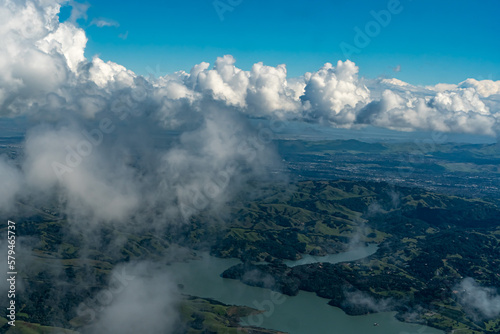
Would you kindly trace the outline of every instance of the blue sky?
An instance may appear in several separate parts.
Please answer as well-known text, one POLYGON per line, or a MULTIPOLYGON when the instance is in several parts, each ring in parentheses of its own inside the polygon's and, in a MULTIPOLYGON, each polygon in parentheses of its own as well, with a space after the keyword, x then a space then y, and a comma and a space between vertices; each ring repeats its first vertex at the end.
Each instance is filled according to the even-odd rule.
MULTIPOLYGON (((391 0, 300 1, 220 0, 219 4, 226 3, 232 10, 225 11, 221 20, 212 0, 155 1, 149 0, 120 2, 105 0, 89 0, 88 20, 79 19, 78 23, 85 28, 89 40, 86 52, 88 58, 97 53, 102 59, 115 61, 140 74, 151 72, 161 75, 182 69, 189 70, 193 65, 202 61, 213 62, 218 55, 231 54, 236 58, 238 67, 248 70, 253 63, 261 61, 268 65, 287 64, 289 76, 298 76, 307 71, 315 71, 326 62, 336 63, 337 59, 346 59, 340 48, 342 42, 355 46, 355 27, 365 30, 366 25, 374 19, 371 13, 386 9, 391 0), (118 26, 99 27, 90 24, 95 18, 117 22, 118 26)), ((380 28, 380 32, 371 38, 368 44, 350 57, 360 68, 360 74, 372 78, 379 76, 395 77, 414 84, 457 83, 467 78, 500 80, 500 45, 498 36, 500 32, 500 2, 496 0, 474 1, 456 1, 400 0, 401 12, 392 15, 388 25, 380 28), (392 70, 399 65, 401 72, 392 70)), ((64 8, 61 14, 61 21, 68 16, 69 8, 64 8)))

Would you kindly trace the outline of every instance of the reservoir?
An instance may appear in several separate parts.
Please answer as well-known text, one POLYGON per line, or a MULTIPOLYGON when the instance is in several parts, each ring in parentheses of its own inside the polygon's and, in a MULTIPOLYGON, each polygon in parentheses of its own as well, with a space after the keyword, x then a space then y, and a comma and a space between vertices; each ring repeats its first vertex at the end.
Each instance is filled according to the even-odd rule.
POLYGON ((353 249, 346 252, 334 254, 330 254, 325 256, 314 256, 307 254, 302 255, 301 259, 295 261, 289 260, 285 260, 284 262, 287 266, 291 267, 313 263, 320 262, 337 263, 342 262, 353 261, 361 259, 371 255, 375 253, 378 249, 378 245, 374 244, 367 244, 369 245, 357 247, 353 249))
MULTIPOLYGON (((242 324, 283 331, 292 334, 332 333, 353 334, 443 334, 443 331, 424 326, 405 323, 398 321, 394 316, 395 312, 388 312, 359 316, 348 316, 340 309, 327 304, 329 300, 319 297, 314 293, 302 291, 296 296, 280 295, 267 289, 248 286, 237 280, 225 279, 219 276, 223 271, 236 264, 241 262, 237 259, 222 259, 210 256, 206 253, 200 253, 200 259, 183 262, 174 263, 169 266, 175 282, 184 286, 182 293, 207 298, 212 298, 227 304, 236 305, 243 305, 267 311, 261 314, 252 316, 242 320, 242 324)), ((374 253, 377 249, 377 245, 368 245, 345 253, 318 257, 306 256, 302 259, 297 261, 286 261, 287 265, 292 266, 304 263, 334 261, 338 262, 359 259, 374 253)))

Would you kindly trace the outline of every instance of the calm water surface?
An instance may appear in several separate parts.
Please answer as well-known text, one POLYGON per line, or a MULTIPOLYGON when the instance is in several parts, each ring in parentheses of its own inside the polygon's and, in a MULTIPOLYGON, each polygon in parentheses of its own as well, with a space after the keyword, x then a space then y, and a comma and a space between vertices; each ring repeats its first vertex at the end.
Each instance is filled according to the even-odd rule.
MULTIPOLYGON (((222 272, 233 265, 240 263, 239 259, 222 259, 210 256, 204 252, 199 260, 194 260, 183 263, 175 263, 170 266, 170 270, 177 283, 184 285, 183 293, 196 296, 215 299, 227 304, 243 305, 267 311, 244 319, 241 323, 255 326, 283 331, 292 334, 321 334, 326 333, 353 334, 443 334, 439 330, 419 325, 414 325, 400 322, 394 318, 394 312, 389 312, 360 316, 348 316, 340 309, 327 305, 328 300, 317 296, 313 293, 300 291, 298 295, 293 297, 280 295, 269 290, 245 285, 239 281, 220 277, 222 272)), ((288 266, 314 262, 336 262, 356 260, 374 253, 377 249, 377 245, 370 245, 365 247, 341 254, 331 255, 324 257, 312 257, 306 256, 298 261, 287 261, 288 266)))

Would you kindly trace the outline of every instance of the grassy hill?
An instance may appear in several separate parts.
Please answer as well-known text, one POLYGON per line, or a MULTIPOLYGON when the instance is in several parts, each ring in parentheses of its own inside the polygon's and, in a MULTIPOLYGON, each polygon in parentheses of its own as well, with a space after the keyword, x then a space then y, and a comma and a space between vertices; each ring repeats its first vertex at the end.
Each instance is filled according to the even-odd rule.
MULTIPOLYGON (((499 288, 500 230, 499 224, 500 210, 497 204, 484 200, 438 194, 424 189, 396 186, 386 183, 341 180, 337 181, 305 181, 283 186, 268 184, 262 186, 262 192, 249 201, 243 196, 229 204, 229 213, 223 217, 211 217, 202 212, 188 224, 171 226, 160 233, 152 231, 129 233, 110 226, 98 230, 91 240, 87 240, 84 233, 68 233, 66 220, 54 213, 58 208, 38 209, 17 221, 17 232, 25 238, 25 265, 18 268, 24 289, 17 302, 20 333, 51 333, 51 326, 77 331, 74 320, 76 307, 84 300, 94 295, 106 286, 112 269, 118 264, 143 259, 164 262, 176 261, 191 257, 190 251, 179 252, 180 247, 187 249, 210 250, 215 256, 240 258, 245 263, 226 272, 225 277, 242 279, 246 270, 258 269, 264 277, 271 275, 276 283, 275 288, 292 295, 299 290, 313 291, 351 314, 361 314, 383 310, 395 310, 401 320, 424 323, 448 331, 460 329, 463 333, 494 333, 499 331, 500 319, 475 318, 460 302, 456 287, 464 277, 471 277, 483 286, 499 288), (289 268, 282 264, 283 259, 298 259, 305 253, 316 255, 341 252, 366 242, 379 244, 378 252, 367 258, 347 263, 333 264, 319 263, 289 268), (352 300, 360 296, 374 303, 375 308, 352 300), (255 265, 260 261, 268 261, 268 265, 255 265)), ((250 311, 194 297, 187 297, 180 307, 185 331, 192 333, 234 333, 236 316, 250 311)), ((258 280, 245 283, 259 285, 258 280)))
POLYGON ((498 269, 500 254, 500 209, 496 204, 480 200, 437 194, 421 189, 397 187, 382 183, 342 181, 299 182, 296 190, 279 199, 275 196, 267 197, 240 208, 227 233, 214 248, 214 253, 220 256, 237 256, 247 263, 232 268, 224 273, 224 277, 241 279, 248 284, 262 286, 272 277, 277 284, 273 288, 294 296, 299 289, 316 292, 319 296, 331 299, 330 303, 352 314, 363 314, 376 311, 370 307, 350 303, 350 296, 360 293, 379 304, 391 299, 391 305, 379 310, 396 310, 400 319, 416 321, 449 331, 460 329, 469 333, 495 332, 499 330, 500 319, 473 319, 458 301, 456 287, 464 277, 471 277, 484 286, 500 287, 500 276, 498 269), (296 259, 303 253, 320 254, 343 251, 348 243, 373 242, 381 244, 377 253, 363 260, 333 265, 321 263, 289 268, 280 263, 280 259, 296 259), (260 270, 262 280, 245 280, 244 272, 260 270), (251 261, 267 260, 268 265, 254 266, 251 261))

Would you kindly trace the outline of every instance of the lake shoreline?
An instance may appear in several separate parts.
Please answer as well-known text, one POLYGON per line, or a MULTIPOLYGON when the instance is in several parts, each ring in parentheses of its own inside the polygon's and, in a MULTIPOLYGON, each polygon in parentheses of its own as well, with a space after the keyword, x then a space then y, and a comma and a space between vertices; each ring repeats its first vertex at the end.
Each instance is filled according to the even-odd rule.
POLYGON ((221 273, 235 265, 241 264, 240 259, 230 258, 219 258, 201 252, 199 260, 190 261, 174 268, 181 273, 183 268, 195 275, 180 275, 178 279, 189 280, 193 283, 185 282, 186 289, 189 294, 204 297, 208 297, 230 305, 247 306, 257 309, 265 310, 261 317, 253 317, 254 321, 247 324, 257 327, 296 334, 309 333, 303 328, 306 324, 310 326, 316 326, 316 332, 321 332, 335 323, 344 327, 347 333, 364 333, 368 331, 375 333, 414 333, 418 329, 426 328, 420 333, 440 334, 445 332, 429 327, 408 322, 402 322, 395 317, 396 312, 382 312, 353 317, 347 314, 343 308, 333 307, 326 302, 325 298, 314 293, 300 290, 295 296, 285 296, 287 302, 280 304, 272 303, 272 291, 266 287, 259 288, 246 285, 239 281, 221 277, 221 273), (203 282, 199 282, 195 277, 204 277, 203 282), (307 310, 315 312, 304 314, 303 307, 307 310), (382 326, 372 326, 376 323, 382 326))

